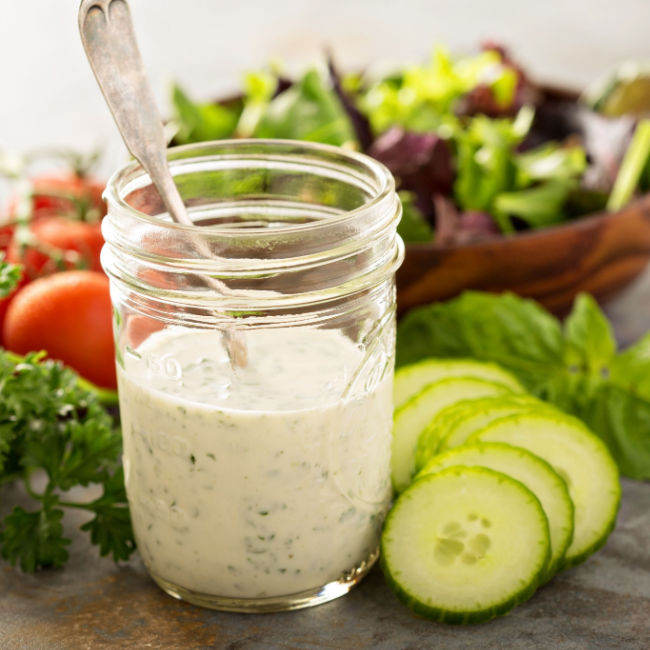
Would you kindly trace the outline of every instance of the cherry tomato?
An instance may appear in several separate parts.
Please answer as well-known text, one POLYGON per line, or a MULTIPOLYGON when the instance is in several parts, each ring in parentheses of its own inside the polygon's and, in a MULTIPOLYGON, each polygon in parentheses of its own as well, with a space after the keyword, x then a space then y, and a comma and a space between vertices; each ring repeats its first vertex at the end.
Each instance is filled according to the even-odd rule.
POLYGON ((5 344, 8 349, 20 354, 42 349, 47 351, 48 357, 60 360, 74 369, 82 376, 101 387, 116 388, 116 381, 112 324, 112 312, 108 279, 103 273, 83 270, 61 272, 35 280, 20 290, 10 303, 6 314, 3 331, 5 344))
POLYGON ((24 273, 21 273, 21 277, 13 291, 6 296, 0 299, 0 345, 4 345, 3 332, 3 326, 7 310, 11 302, 23 286, 27 284, 29 280, 24 273))
POLYGON ((13 263, 23 263, 28 278, 34 278, 61 270, 79 268, 101 271, 100 254, 104 242, 101 232, 101 224, 97 222, 90 223, 73 220, 60 216, 49 216, 35 221, 29 225, 31 245, 23 246, 15 234, 7 250, 7 260, 13 263))
POLYGON ((5 225, 0 225, 0 251, 6 251, 8 247, 12 240, 14 231, 14 226, 9 224, 5 225))
MULTIPOLYGON (((33 195, 32 219, 55 214, 64 215, 70 215, 78 219, 89 221, 98 221, 106 212, 106 205, 102 198, 104 185, 95 179, 68 172, 59 174, 40 175, 31 180, 33 195), (94 214, 89 213, 94 210, 94 214)), ((8 211, 10 218, 15 217, 18 198, 14 197, 10 202, 8 211)))

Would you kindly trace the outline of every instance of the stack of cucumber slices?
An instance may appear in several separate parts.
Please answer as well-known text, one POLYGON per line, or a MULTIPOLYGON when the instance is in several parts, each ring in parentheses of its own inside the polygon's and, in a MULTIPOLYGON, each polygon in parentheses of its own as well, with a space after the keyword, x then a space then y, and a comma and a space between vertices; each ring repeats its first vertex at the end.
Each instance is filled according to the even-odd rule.
POLYGON ((505 613, 527 599, 558 571, 583 561, 604 544, 615 524, 620 498, 619 470, 604 444, 580 421, 527 394, 518 381, 499 366, 471 360, 428 360, 398 369, 395 378, 395 410, 392 447, 392 479, 397 498, 386 520, 382 537, 381 563, 388 581, 399 598, 416 612, 443 623, 478 623, 505 613))

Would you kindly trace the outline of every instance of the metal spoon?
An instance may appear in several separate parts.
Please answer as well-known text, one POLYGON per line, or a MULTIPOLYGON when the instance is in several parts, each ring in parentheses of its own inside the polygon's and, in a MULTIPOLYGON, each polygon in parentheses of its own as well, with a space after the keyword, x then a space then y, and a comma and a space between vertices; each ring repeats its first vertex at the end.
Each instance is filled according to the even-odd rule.
MULTIPOLYGON (((166 143, 162 123, 137 45, 127 0, 81 0, 78 15, 79 27, 82 43, 94 74, 128 150, 140 163, 150 177, 172 219, 184 225, 193 225, 169 169, 166 153, 166 143)), ((243 335, 232 328, 226 328, 225 341, 232 365, 242 367, 247 364, 247 352, 243 335)), ((201 281, 219 293, 226 294, 232 293, 225 284, 216 279, 202 276, 201 281)), ((192 242, 198 252, 209 258, 214 257, 205 241, 197 236, 192 242)))

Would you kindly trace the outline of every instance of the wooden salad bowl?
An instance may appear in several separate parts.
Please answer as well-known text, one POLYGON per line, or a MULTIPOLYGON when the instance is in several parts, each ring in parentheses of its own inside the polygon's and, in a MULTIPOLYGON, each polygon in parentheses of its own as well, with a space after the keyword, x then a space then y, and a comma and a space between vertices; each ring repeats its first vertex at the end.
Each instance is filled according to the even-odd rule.
POLYGON ((398 307, 400 314, 416 306, 450 298, 467 289, 495 292, 510 291, 536 300, 556 315, 562 316, 568 312, 575 296, 581 292, 589 292, 600 302, 612 297, 643 271, 650 259, 650 193, 630 203, 618 212, 594 214, 557 226, 465 245, 407 244, 404 262, 397 275, 398 307))

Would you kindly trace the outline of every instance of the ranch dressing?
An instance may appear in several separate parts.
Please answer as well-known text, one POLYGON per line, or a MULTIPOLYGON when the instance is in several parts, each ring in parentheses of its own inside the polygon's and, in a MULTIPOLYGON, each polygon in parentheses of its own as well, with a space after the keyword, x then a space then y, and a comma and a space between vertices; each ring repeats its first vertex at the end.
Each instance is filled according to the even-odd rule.
POLYGON ((151 336, 135 350, 127 348, 118 371, 126 485, 138 547, 147 569, 156 578, 194 592, 228 598, 271 598, 315 589, 351 574, 376 554, 381 524, 390 498, 389 464, 392 417, 392 372, 388 372, 348 400, 342 395, 364 360, 362 349, 339 331, 306 327, 255 329, 246 332, 249 366, 232 370, 219 332, 171 327, 151 336))

